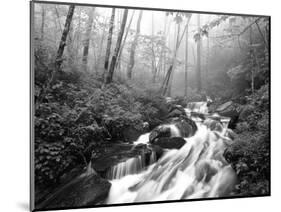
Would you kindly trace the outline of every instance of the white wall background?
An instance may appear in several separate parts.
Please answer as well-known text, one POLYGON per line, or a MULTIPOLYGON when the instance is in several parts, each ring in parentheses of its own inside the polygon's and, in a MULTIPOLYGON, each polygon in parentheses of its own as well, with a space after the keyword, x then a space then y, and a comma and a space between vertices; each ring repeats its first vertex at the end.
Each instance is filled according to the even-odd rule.
MULTIPOLYGON (((29 198, 29 2, 26 0, 7 0, 1 1, 0 14, 0 30, 0 55, 0 102, 0 168, 1 172, 0 177, 0 212, 13 211, 27 211, 29 198)), ((280 170, 281 166, 281 144, 279 132, 280 126, 281 76, 280 62, 281 34, 281 8, 276 0, 234 0, 230 1, 224 0, 123 0, 77 0, 80 2, 102 4, 107 4, 163 8, 224 12, 272 15, 272 33, 271 40, 272 52, 272 68, 271 72, 272 82, 272 190, 272 197, 208 201, 135 206, 127 206, 77 210, 78 211, 99 211, 108 212, 112 211, 121 212, 162 211, 166 212, 176 211, 180 212, 185 211, 194 211, 198 212, 205 211, 227 212, 250 211, 261 212, 270 211, 280 211, 281 207, 281 174, 280 170)), ((67 0, 73 2, 78 2, 73 0, 67 0)))

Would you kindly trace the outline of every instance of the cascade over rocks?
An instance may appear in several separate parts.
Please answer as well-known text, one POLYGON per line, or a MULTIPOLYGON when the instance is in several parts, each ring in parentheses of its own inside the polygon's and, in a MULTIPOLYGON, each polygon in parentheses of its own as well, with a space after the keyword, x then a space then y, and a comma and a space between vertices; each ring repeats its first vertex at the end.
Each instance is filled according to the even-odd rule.
POLYGON ((101 148, 106 150, 100 157, 96 158, 92 158, 92 161, 91 159, 93 169, 97 171, 101 176, 106 178, 108 173, 112 167, 129 159, 134 158, 140 156, 144 162, 145 166, 149 165, 149 161, 152 154, 155 154, 157 159, 161 157, 163 153, 163 150, 153 146, 149 147, 145 144, 139 144, 137 145, 120 143, 118 144, 108 144, 108 146, 101 148))
POLYGON ((185 116, 180 116, 182 117, 171 118, 167 120, 168 121, 166 122, 170 124, 165 124, 159 126, 152 130, 149 136, 149 142, 153 144, 156 139, 166 137, 166 138, 173 137, 190 137, 194 135, 197 130, 197 126, 196 126, 195 122, 185 116))

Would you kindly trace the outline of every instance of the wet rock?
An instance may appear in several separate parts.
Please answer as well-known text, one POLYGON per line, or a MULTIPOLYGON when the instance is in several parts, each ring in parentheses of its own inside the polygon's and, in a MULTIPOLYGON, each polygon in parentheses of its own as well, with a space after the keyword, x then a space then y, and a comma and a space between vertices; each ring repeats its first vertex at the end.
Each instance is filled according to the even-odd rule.
POLYGON ((160 157, 161 159, 161 155, 162 156, 164 151, 162 150, 164 149, 159 146, 155 145, 151 145, 152 152, 153 151, 154 151, 156 155, 156 157, 157 161, 160 157))
POLYGON ((135 146, 132 148, 135 149, 142 150, 147 149, 147 144, 140 143, 135 146))
POLYGON ((221 112, 225 110, 233 104, 233 102, 231 101, 227 101, 229 102, 226 102, 217 107, 216 110, 217 112, 221 112))
POLYGON ((223 127, 221 122, 220 121, 209 118, 205 120, 204 123, 207 127, 208 128, 212 131, 216 131, 221 132, 223 131, 223 127))
POLYGON ((186 117, 178 117, 180 118, 175 118, 171 120, 171 123, 175 125, 179 130, 181 136, 184 137, 190 137, 194 135, 197 130, 197 127, 194 121, 186 117))
POLYGON ((44 209, 69 208, 91 206, 101 203, 107 198, 111 186, 110 182, 96 175, 93 174, 88 176, 82 177, 78 177, 68 184, 59 189, 48 198, 44 202, 39 205, 36 205, 36 209, 44 209))
POLYGON ((171 137, 171 130, 169 126, 170 125, 161 125, 152 130, 149 136, 149 139, 150 143, 154 143, 153 142, 156 138, 163 137, 171 137))
POLYGON ((178 117, 182 116, 186 116, 186 113, 184 108, 180 105, 173 104, 169 104, 168 107, 168 113, 167 118, 178 117))
POLYGON ((182 117, 171 118, 167 120, 167 124, 164 124, 159 126, 152 130, 149 136, 149 143, 153 143, 154 140, 158 138, 162 138, 167 137, 165 138, 174 137, 190 137, 194 135, 197 130, 197 127, 194 121, 184 116, 180 116, 182 117))
POLYGON ((238 119, 241 109, 240 105, 237 104, 231 101, 229 101, 219 106, 216 110, 217 113, 222 116, 229 117, 229 119, 230 117, 229 128, 234 129, 238 120, 238 119))
POLYGON ((161 148, 168 149, 180 149, 186 142, 183 138, 179 137, 171 137, 173 138, 161 137, 163 138, 158 138, 152 142, 154 143, 152 144, 160 146, 161 148))

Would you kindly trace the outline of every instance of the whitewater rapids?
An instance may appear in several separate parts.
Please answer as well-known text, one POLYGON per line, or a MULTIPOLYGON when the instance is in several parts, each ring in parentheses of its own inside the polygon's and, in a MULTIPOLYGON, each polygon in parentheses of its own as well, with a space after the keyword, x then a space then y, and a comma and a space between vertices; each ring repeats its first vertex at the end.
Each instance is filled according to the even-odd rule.
POLYGON ((187 199, 228 196, 236 181, 236 175, 234 171, 223 158, 223 151, 227 145, 228 139, 207 129, 204 125, 201 125, 197 132, 193 137, 184 139, 188 142, 179 150, 170 150, 166 152, 164 156, 155 163, 148 167, 148 169, 138 174, 127 175, 119 179, 111 180, 112 185, 107 202, 108 204, 119 203, 157 201, 187 199))
MULTIPOLYGON (((225 136, 229 119, 222 121, 223 130, 221 132, 217 131, 212 131, 202 122, 196 121, 198 129, 194 136, 185 139, 186 143, 180 150, 166 150, 163 156, 156 162, 155 158, 151 159, 149 167, 144 167, 140 157, 122 163, 119 167, 115 167, 116 177, 111 180, 112 185, 106 203, 110 204, 140 202, 172 200, 221 197, 229 196, 236 182, 236 173, 226 161, 223 156, 223 152, 229 144, 233 141, 225 136), (127 172, 120 174, 122 170, 127 172)), ((135 143, 136 144, 148 142, 149 133, 140 137, 135 143)), ((174 136, 180 136, 174 126, 170 128, 175 132, 174 136)))

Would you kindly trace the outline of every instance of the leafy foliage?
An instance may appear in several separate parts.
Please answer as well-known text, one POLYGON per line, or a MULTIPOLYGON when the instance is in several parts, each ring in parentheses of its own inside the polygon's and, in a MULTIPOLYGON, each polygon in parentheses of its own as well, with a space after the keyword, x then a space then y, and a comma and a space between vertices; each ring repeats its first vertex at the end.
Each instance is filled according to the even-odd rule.
POLYGON ((236 195, 263 195, 269 193, 270 169, 270 158, 269 151, 270 147, 269 140, 269 116, 268 109, 269 111, 268 86, 266 85, 261 88, 257 93, 248 97, 248 105, 254 106, 255 109, 245 117, 243 121, 238 123, 237 126, 236 131, 238 135, 231 147, 225 152, 226 159, 231 163, 234 169, 235 169, 240 181, 236 188, 236 195))
MULTIPOLYGON (((103 88, 100 87, 99 78, 93 77, 87 73, 84 74, 80 73, 80 79, 70 77, 71 73, 64 73, 57 81, 47 93, 42 101, 36 101, 35 122, 35 159, 36 181, 38 185, 55 184, 59 182, 62 175, 78 164, 82 164, 87 165, 91 157, 92 153, 97 151, 100 146, 108 142, 127 142, 129 141, 125 133, 128 128, 134 128, 136 131, 143 132, 143 122, 148 122, 151 128, 157 125, 164 119, 166 111, 164 99, 154 91, 139 88, 132 84, 111 83, 103 88)), ((36 86, 36 93, 40 93, 41 86, 36 86)))

